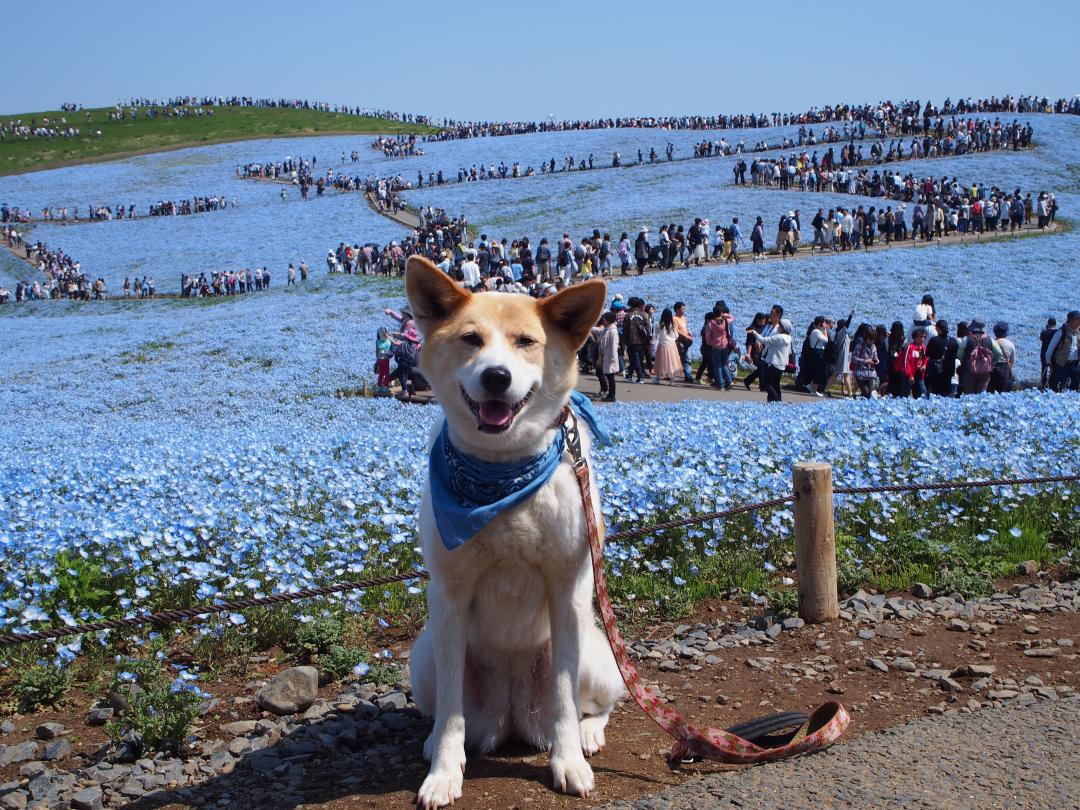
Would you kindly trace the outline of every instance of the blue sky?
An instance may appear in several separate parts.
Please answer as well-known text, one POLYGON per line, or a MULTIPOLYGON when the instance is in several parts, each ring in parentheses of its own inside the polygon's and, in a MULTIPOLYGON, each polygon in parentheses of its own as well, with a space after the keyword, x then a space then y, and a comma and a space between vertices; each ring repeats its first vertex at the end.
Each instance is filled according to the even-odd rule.
POLYGON ((1079 4, 1068 0, 951 2, 762 3, 546 2, 402 2, 185 0, 78 2, 17 2, 5 6, 4 62, 7 75, 0 97, 0 114, 56 108, 62 101, 100 107, 133 95, 226 94, 299 97, 480 120, 598 117, 625 114, 794 111, 831 102, 1035 93, 1059 97, 1080 93, 1079 4))

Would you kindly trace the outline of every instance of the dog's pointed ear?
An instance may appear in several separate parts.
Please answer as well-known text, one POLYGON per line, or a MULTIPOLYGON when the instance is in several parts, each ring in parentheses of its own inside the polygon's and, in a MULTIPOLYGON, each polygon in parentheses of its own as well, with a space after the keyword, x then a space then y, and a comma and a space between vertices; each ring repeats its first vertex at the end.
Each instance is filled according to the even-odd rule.
POLYGON ((471 293, 463 288, 425 257, 415 255, 409 258, 406 269, 406 293, 415 318, 422 332, 427 334, 428 330, 453 314, 471 298, 471 293))
POLYGON ((591 328, 595 326, 604 308, 606 299, 606 283, 598 279, 568 287, 550 298, 540 300, 538 305, 542 319, 546 325, 553 327, 568 336, 571 343, 577 348, 583 345, 589 334, 591 328))

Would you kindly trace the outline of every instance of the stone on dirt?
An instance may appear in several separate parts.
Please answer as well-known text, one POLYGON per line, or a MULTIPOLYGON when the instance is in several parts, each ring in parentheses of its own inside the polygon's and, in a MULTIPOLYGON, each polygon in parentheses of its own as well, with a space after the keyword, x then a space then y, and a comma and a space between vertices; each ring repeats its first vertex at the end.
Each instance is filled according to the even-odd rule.
POLYGON ((318 688, 318 671, 312 666, 302 666, 284 670, 276 675, 256 693, 256 699, 261 708, 278 715, 289 715, 304 711, 312 705, 316 697, 318 688))

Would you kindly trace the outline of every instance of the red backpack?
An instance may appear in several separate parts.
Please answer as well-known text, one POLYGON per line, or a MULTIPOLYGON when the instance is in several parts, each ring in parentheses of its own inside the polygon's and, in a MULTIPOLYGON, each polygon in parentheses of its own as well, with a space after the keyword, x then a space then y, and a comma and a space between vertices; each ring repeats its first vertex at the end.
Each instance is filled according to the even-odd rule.
POLYGON ((980 338, 969 337, 971 347, 967 354, 966 361, 966 369, 969 373, 977 375, 992 373, 994 361, 990 338, 984 334, 980 338))

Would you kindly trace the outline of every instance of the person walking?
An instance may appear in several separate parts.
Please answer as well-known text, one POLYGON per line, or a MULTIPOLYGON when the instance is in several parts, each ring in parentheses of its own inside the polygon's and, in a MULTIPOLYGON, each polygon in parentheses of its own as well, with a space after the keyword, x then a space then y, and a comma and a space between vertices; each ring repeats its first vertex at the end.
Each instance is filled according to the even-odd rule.
POLYGON ((782 375, 789 362, 791 350, 791 332, 792 328, 790 320, 783 318, 783 308, 775 304, 770 314, 770 322, 773 327, 772 334, 764 335, 750 328, 746 331, 761 345, 763 362, 762 375, 768 402, 782 402, 781 383, 782 375))
POLYGON ((679 335, 674 322, 674 316, 671 309, 665 308, 661 314, 659 322, 655 330, 655 345, 653 370, 655 383, 666 382, 673 383, 675 379, 683 374, 683 368, 677 345, 679 335))
POLYGON ((739 264, 738 249, 738 245, 741 238, 741 232, 738 225, 738 217, 733 217, 731 225, 725 233, 725 241, 729 247, 726 262, 729 263, 733 262, 739 264))
POLYGON ((679 353, 683 374, 683 380, 687 383, 693 383, 694 379, 691 373, 691 365, 689 355, 689 349, 693 345, 694 339, 688 328, 685 310, 685 304, 681 302, 676 302, 673 308, 673 320, 677 334, 676 345, 679 353))
POLYGON ((646 348, 650 340, 647 321, 644 311, 645 302, 637 296, 629 298, 629 311, 623 320, 622 329, 622 341, 627 350, 629 363, 627 377, 636 377, 635 382, 641 383, 646 374, 645 365, 646 348))
POLYGON ((599 358, 597 366, 601 392, 601 401, 613 403, 616 399, 616 374, 619 370, 619 337, 616 313, 611 309, 603 313, 599 337, 599 358))
POLYGON ((634 255, 637 266, 637 271, 639 276, 643 274, 646 265, 650 259, 651 247, 648 240, 649 229, 643 224, 635 241, 634 255))

